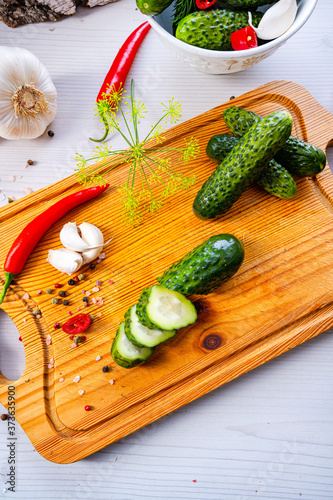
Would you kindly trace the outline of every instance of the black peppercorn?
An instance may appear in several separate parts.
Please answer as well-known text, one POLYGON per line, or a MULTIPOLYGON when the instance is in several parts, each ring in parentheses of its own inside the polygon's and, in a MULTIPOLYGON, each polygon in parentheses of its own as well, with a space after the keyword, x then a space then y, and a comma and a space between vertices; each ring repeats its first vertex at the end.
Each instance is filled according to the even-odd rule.
POLYGON ((93 270, 93 268, 94 270, 96 266, 95 265, 95 264, 91 263, 89 267, 89 268, 93 270))
POLYGON ((88 303, 89 300, 88 297, 83 297, 82 301, 83 299, 83 302, 88 303))
POLYGON ((54 136, 54 132, 51 130, 49 130, 48 133, 49 136, 52 137, 54 136))
POLYGON ((74 279, 70 279, 69 281, 68 279, 68 285, 73 286, 71 285, 75 285, 75 280, 74 279))
POLYGON ((104 366, 102 369, 103 372, 105 373, 109 372, 109 367, 108 366, 104 366))
POLYGON ((57 294, 61 297, 65 297, 66 295, 66 291, 62 290, 57 294))
POLYGON ((63 303, 64 307, 65 306, 69 305, 69 300, 64 300, 63 303))

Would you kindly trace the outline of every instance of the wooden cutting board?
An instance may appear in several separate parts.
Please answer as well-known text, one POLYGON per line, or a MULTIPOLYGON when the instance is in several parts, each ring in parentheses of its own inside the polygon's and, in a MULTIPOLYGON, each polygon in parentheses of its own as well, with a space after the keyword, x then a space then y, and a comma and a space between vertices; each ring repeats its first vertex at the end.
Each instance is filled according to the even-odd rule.
MULTIPOLYGON (((222 118, 222 111, 231 104, 241 106, 263 115, 279 109, 286 109, 293 115, 294 135, 325 150, 333 137, 333 117, 302 87, 292 82, 275 81, 215 108, 168 131, 164 142, 174 147, 193 135, 200 140, 201 154, 186 169, 197 176, 196 184, 188 191, 174 195, 157 214, 150 214, 142 225, 134 229, 123 226, 119 209, 119 195, 115 187, 126 179, 126 169, 121 166, 106 177, 111 186, 102 196, 72 211, 49 230, 32 253, 23 271, 13 284, 2 306, 16 324, 24 343, 26 358, 25 374, 17 381, 11 382, 1 375, 0 402, 8 407, 8 385, 16 386, 16 417, 38 452, 47 459, 59 463, 70 463, 88 455, 328 329, 333 326, 333 203, 333 176, 328 166, 317 178, 297 179, 298 194, 290 201, 273 198, 255 186, 250 187, 226 215, 215 221, 204 222, 193 216, 192 205, 195 194, 216 166, 205 156, 205 147, 211 135, 227 131, 222 118), (222 232, 232 233, 244 242, 246 258, 238 273, 216 292, 204 297, 193 297, 201 307, 197 323, 179 331, 176 337, 157 347, 152 358, 130 371, 113 364, 109 351, 117 328, 127 309, 137 301, 142 289, 156 282, 156 278, 172 263, 210 236, 222 232), (60 247, 59 234, 61 228, 68 221, 88 221, 100 227, 106 239, 114 238, 105 250, 107 258, 92 270, 84 270, 87 279, 72 288, 67 283, 68 278, 52 268, 45 260, 49 249, 60 247), (101 291, 90 296, 103 296, 103 306, 93 305, 83 311, 96 315, 86 340, 76 348, 62 330, 52 328, 55 322, 64 322, 82 306, 82 290, 91 291, 97 279, 102 281, 101 291), (69 295, 70 306, 53 305, 45 290, 60 281, 69 295), (37 307, 42 311, 40 319, 32 314, 37 307), (109 373, 101 372, 104 365, 110 365, 109 373), (88 403, 92 411, 84 411, 88 403), (53 339, 48 346, 47 335, 53 339), (79 383, 72 382, 78 374, 79 383), (23 299, 26 292, 31 298, 23 299)), ((16 236, 31 219, 64 196, 80 188, 73 176, 16 201, 0 211, 1 244, 0 251, 0 280, 4 280, 3 266, 7 252, 16 236)))

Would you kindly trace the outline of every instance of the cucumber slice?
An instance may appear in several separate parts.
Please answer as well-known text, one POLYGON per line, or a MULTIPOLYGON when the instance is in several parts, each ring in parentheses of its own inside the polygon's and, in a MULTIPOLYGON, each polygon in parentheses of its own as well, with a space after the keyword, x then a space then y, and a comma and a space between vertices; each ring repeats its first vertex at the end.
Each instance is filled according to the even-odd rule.
POLYGON ((178 292, 170 290, 160 285, 152 285, 154 286, 144 289, 140 297, 136 309, 136 313, 141 323, 148 328, 153 329, 158 328, 162 330, 172 330, 184 327, 195 322, 197 318, 196 310, 194 306, 185 296, 178 292))
POLYGON ((111 355, 114 361, 119 365, 125 368, 131 368, 145 361, 150 357, 154 350, 155 349, 147 347, 141 348, 134 345, 127 337, 125 333, 125 322, 121 322, 117 331, 115 339, 113 341, 111 349, 111 355))
POLYGON ((138 317, 136 313, 136 305, 134 305, 126 312, 125 317, 125 333, 128 339, 135 345, 139 347, 153 347, 175 336, 177 330, 161 330, 156 328, 150 329, 140 323, 138 317))

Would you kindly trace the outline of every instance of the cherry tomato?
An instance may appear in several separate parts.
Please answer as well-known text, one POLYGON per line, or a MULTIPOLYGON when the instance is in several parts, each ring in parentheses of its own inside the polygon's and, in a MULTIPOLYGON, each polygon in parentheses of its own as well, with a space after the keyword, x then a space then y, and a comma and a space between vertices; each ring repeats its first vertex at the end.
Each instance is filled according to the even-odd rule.
POLYGON ((241 50, 253 48, 258 46, 257 36, 254 30, 250 25, 246 27, 232 33, 231 36, 231 43, 234 50, 241 50))
POLYGON ((216 3, 216 0, 196 0, 196 4, 197 8, 201 9, 201 10, 210 8, 212 6, 216 3))
POLYGON ((92 321, 90 315, 82 313, 77 315, 70 318, 67 322, 62 325, 62 328, 64 332, 72 335, 78 334, 84 332, 88 328, 92 321))

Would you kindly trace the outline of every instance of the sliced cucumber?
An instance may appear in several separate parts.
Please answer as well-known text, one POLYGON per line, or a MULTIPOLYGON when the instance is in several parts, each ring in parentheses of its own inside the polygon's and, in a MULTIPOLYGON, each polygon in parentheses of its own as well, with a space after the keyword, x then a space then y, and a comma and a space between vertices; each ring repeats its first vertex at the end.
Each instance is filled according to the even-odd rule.
POLYGON ((184 327, 195 322, 197 318, 196 310, 194 306, 185 296, 178 292, 170 290, 160 285, 154 285, 143 290, 136 308, 136 313, 141 323, 148 328, 153 329, 158 328, 162 330, 172 330, 184 327))
POLYGON ((125 317, 125 332, 128 339, 135 345, 139 347, 153 347, 171 338, 176 334, 177 330, 161 330, 156 328, 150 329, 140 323, 138 317, 136 313, 136 305, 134 305, 126 312, 125 317))
POLYGON ((125 333, 125 322, 121 322, 117 331, 115 339, 113 341, 111 349, 111 355, 114 361, 119 365, 125 368, 131 368, 145 361, 150 357, 154 350, 155 349, 147 347, 141 348, 134 345, 127 337, 125 333))

